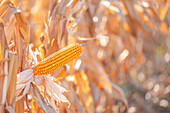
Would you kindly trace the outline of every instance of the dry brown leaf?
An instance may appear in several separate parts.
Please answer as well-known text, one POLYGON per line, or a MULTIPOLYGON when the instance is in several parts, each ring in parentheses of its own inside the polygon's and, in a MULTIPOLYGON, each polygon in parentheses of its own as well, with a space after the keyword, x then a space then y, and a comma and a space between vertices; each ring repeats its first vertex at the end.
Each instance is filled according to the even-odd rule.
POLYGON ((7 27, 5 27, 5 31, 8 42, 8 44, 11 40, 13 33, 14 27, 15 29, 15 24, 16 22, 14 16, 11 21, 7 27))
POLYGON ((48 56, 54 53, 59 50, 58 40, 54 39, 51 43, 51 45, 47 52, 45 56, 47 57, 48 56))
POLYGON ((168 32, 168 30, 166 24, 163 22, 162 21, 160 29, 162 33, 163 33, 167 34, 168 32))
POLYGON ((95 112, 93 99, 91 93, 89 85, 89 82, 86 74, 82 71, 78 72, 76 72, 75 77, 75 78, 77 82, 78 93, 80 97, 80 99, 84 107, 84 109, 88 110, 86 112, 88 113, 95 112))
POLYGON ((24 107, 25 95, 24 97, 20 99, 20 100, 15 103, 15 112, 18 113, 24 113, 25 109, 24 111, 24 107))
MULTIPOLYGON (((8 81, 9 83, 8 78, 8 69, 9 65, 8 67, 8 63, 7 59, 4 63, 4 68, 3 66, 4 70, 3 69, 4 73, 4 76, 1 76, 3 80, 2 83, 1 88, 2 94, 0 98, 1 105, 5 105, 6 97, 7 90, 8 86, 8 81)), ((3 58, 8 59, 8 55, 9 51, 7 50, 5 50, 5 57, 3 58)))
POLYGON ((29 40, 28 34, 29 32, 29 28, 27 23, 23 15, 20 10, 16 9, 16 12, 14 13, 17 24, 19 27, 20 31, 23 36, 24 40, 27 40, 25 41, 29 40))
POLYGON ((4 29, 4 25, 1 19, 0 22, 0 40, 1 38, 0 43, 0 60, 4 59, 5 55, 5 50, 8 49, 8 45, 5 34, 4 29))
POLYGON ((38 49, 40 52, 40 58, 43 59, 44 59, 46 54, 46 50, 44 45, 40 45, 38 49))
POLYGON ((16 94, 15 96, 16 92, 16 86, 17 78, 18 64, 18 55, 15 53, 9 52, 9 72, 8 76, 9 78, 8 82, 9 80, 8 84, 7 97, 7 105, 13 106, 15 102, 16 94))
POLYGON ((163 20, 164 20, 170 5, 168 2, 167 2, 164 7, 160 10, 160 19, 163 20))
POLYGON ((68 82, 65 80, 63 80, 62 83, 64 86, 65 87, 68 89, 69 89, 69 91, 66 95, 70 103, 70 107, 69 108, 66 106, 67 105, 63 103, 61 106, 62 106, 62 108, 58 107, 60 108, 59 111, 61 109, 62 111, 64 109, 65 111, 65 108, 68 113, 85 113, 85 111, 82 104, 79 99, 77 94, 76 93, 76 92, 73 87, 72 85, 74 85, 72 83, 68 82))
POLYGON ((38 88, 35 84, 31 83, 30 92, 34 100, 38 105, 40 107, 46 112, 55 113, 55 109, 53 109, 53 108, 50 104, 49 102, 48 104, 48 102, 42 95, 38 88))
POLYGON ((53 81, 54 78, 50 76, 44 76, 45 80, 46 93, 51 96, 51 99, 52 97, 54 102, 54 100, 57 101, 61 102, 65 102, 69 104, 70 104, 66 97, 62 94, 65 92, 67 92, 67 90, 54 82, 53 81))
POLYGON ((108 93, 108 95, 113 95, 113 97, 121 100, 127 105, 128 104, 124 94, 121 88, 115 84, 111 82, 109 78, 108 77, 108 76, 100 64, 94 60, 90 59, 85 60, 83 61, 87 66, 89 69, 96 73, 96 75, 93 75, 93 77, 96 81, 94 82, 97 82, 98 85, 105 89, 108 93))
POLYGON ((57 80, 60 80, 66 76, 66 67, 63 68, 65 69, 60 69, 60 71, 58 75, 56 77, 57 80))
POLYGON ((0 5, 0 18, 2 16, 9 6, 10 3, 9 0, 3 0, 0 5))

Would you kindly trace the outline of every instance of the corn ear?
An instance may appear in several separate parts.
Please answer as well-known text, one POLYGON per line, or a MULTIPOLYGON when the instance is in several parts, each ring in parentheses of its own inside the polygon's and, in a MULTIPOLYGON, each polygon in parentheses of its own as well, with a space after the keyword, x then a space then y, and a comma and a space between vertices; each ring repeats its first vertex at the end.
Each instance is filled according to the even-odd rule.
POLYGON ((48 74, 58 69, 66 64, 70 62, 76 58, 80 55, 81 55, 81 54, 83 50, 82 46, 80 44, 76 43, 77 44, 73 44, 62 49, 49 56, 43 60, 39 62, 39 64, 33 67, 33 71, 34 75, 39 75, 48 74))

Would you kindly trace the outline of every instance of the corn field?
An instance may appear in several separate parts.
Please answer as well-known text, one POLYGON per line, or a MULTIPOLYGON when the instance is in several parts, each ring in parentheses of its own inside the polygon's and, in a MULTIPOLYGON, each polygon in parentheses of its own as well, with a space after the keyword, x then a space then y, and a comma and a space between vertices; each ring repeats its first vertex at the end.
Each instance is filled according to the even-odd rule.
POLYGON ((0 113, 170 113, 170 0, 0 0, 0 113))

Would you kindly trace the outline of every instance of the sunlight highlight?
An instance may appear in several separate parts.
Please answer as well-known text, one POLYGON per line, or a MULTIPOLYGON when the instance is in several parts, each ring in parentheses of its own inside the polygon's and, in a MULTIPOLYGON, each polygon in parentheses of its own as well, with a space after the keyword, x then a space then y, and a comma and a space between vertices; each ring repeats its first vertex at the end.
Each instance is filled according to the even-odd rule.
POLYGON ((119 62, 121 62, 126 59, 126 58, 129 54, 129 51, 127 49, 123 50, 124 51, 120 54, 119 58, 119 62))

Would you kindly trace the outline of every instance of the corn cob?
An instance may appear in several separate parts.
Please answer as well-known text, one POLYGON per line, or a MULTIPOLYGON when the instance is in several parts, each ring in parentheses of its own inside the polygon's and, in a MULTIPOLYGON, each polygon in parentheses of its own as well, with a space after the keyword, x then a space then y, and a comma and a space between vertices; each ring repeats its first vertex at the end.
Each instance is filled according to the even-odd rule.
POLYGON ((69 46, 68 46, 54 53, 43 60, 38 63, 40 64, 37 64, 37 65, 33 67, 33 71, 34 75, 39 75, 48 74, 58 69, 66 64, 70 62, 76 58, 82 53, 83 49, 81 45, 79 44, 74 44, 69 46))

